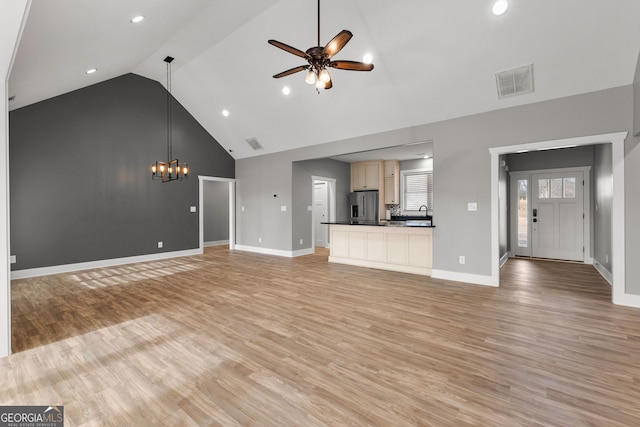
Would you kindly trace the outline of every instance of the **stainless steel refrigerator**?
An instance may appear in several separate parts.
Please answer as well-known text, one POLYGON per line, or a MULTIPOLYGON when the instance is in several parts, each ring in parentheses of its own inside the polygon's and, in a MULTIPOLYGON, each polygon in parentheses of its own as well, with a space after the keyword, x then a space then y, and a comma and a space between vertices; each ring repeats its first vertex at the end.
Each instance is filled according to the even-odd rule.
POLYGON ((378 191, 359 191, 350 193, 349 197, 350 213, 350 221, 353 223, 377 223, 379 218, 378 213, 378 201, 379 195, 378 191))

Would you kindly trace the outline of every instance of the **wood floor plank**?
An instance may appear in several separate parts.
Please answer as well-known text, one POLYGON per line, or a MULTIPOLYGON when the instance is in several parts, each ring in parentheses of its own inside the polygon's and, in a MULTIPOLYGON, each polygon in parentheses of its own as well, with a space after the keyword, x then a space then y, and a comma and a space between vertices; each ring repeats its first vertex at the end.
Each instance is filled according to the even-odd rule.
POLYGON ((184 426, 343 426, 640 426, 640 310, 612 305, 610 287, 590 265, 510 259, 501 271, 501 287, 495 288, 439 280, 421 276, 327 263, 327 251, 291 259, 210 247, 204 255, 12 281, 12 355, 0 361, 0 375, 6 379, 0 389, 0 404, 64 404, 67 426, 173 425, 184 426))

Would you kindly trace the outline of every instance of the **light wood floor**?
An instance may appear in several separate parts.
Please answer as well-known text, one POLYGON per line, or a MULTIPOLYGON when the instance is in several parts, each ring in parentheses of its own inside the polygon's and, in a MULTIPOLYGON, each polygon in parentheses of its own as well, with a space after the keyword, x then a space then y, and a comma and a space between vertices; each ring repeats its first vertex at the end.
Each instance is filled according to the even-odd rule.
POLYGON ((611 305, 609 287, 591 266, 511 259, 501 271, 502 287, 492 288, 435 280, 426 277, 326 263, 326 253, 290 259, 211 247, 201 256, 21 280, 12 282, 13 344, 15 354, 0 360, 0 405, 65 405, 66 426, 157 426, 161 425, 284 426, 415 426, 640 426, 640 310, 611 305))

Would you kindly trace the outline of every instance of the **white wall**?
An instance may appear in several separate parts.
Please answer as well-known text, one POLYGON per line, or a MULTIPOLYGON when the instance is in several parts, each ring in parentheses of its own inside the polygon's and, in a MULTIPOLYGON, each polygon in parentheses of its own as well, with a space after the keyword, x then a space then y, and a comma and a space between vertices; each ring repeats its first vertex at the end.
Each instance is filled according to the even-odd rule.
POLYGON ((25 18, 30 4, 30 0, 3 0, 0 4, 0 171, 0 236, 4 236, 0 240, 0 358, 9 355, 11 346, 11 313, 10 284, 10 266, 9 262, 10 250, 9 205, 9 169, 8 98, 9 94, 7 84, 14 55, 25 18))

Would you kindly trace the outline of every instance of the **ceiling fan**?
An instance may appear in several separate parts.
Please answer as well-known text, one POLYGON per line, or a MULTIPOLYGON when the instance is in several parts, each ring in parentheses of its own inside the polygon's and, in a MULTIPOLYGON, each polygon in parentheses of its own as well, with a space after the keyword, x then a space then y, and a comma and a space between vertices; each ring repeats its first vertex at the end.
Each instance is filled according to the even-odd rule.
POLYGON ((279 78, 293 74, 302 71, 307 70, 307 74, 305 80, 308 84, 315 84, 318 92, 320 88, 329 89, 333 86, 331 77, 327 68, 333 68, 345 70, 360 71, 371 71, 375 65, 362 62, 343 60, 339 60, 333 61, 332 59, 348 42, 354 35, 348 30, 343 30, 327 43, 324 47, 320 46, 320 0, 318 0, 318 18, 317 45, 308 49, 304 52, 291 46, 272 39, 267 43, 307 60, 308 64, 295 67, 277 74, 272 77, 279 78))

